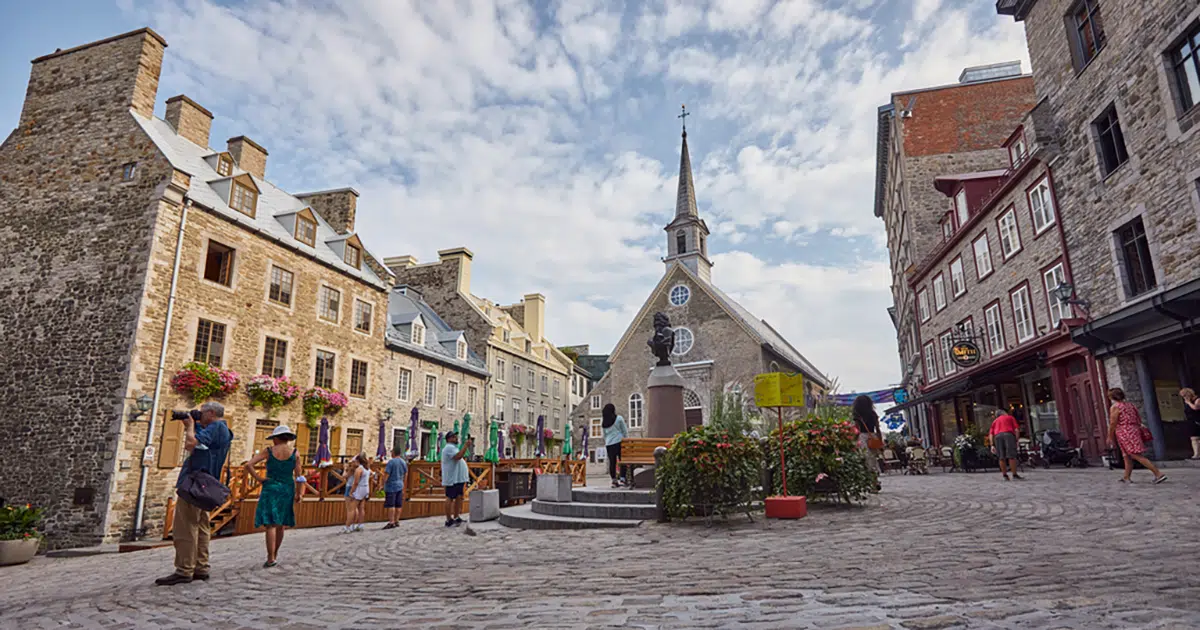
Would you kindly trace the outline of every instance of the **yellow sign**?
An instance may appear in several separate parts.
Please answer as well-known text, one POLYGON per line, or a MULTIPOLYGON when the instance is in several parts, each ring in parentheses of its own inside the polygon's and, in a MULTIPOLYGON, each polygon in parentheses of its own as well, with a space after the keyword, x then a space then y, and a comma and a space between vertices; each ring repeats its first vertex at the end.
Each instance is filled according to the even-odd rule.
POLYGON ((777 407, 805 407, 805 391, 803 375, 799 373, 790 374, 786 373, 775 372, 755 375, 755 402, 757 406, 766 408, 777 407))

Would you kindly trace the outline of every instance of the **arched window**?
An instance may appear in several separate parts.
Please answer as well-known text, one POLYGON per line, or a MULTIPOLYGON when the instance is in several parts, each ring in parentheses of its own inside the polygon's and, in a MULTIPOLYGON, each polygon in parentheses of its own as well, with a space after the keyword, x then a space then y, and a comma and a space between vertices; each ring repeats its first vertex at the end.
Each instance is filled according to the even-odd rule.
POLYGON ((644 401, 641 393, 635 393, 630 395, 628 408, 629 418, 629 428, 641 428, 644 423, 644 401))
POLYGON ((688 329, 684 327, 679 327, 674 329, 674 346, 671 354, 681 356, 686 354, 692 349, 694 341, 693 333, 688 329))
POLYGON ((772 361, 769 366, 769 372, 775 373, 780 371, 779 366, 780 365, 776 362, 772 361))
POLYGON ((681 229, 676 232, 677 253, 682 254, 686 253, 687 249, 687 245, 686 232, 681 229))
POLYGON ((686 388, 683 395, 683 405, 685 409, 694 409, 702 407, 702 402, 698 394, 692 390, 686 388))

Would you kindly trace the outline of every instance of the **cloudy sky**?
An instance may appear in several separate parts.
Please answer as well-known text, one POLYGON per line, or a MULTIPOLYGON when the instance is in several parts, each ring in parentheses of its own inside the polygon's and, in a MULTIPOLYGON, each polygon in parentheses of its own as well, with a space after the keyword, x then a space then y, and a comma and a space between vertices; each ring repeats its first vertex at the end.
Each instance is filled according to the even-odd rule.
POLYGON ((679 107, 688 104, 689 140, 701 213, 714 233, 709 242, 717 284, 778 329, 846 391, 886 387, 899 379, 882 222, 873 216, 875 110, 894 91, 955 82, 965 66, 1019 59, 1029 68, 1022 29, 982 0, 465 0, 357 2, 134 0, 20 3, 3 0, 7 29, 0 47, 0 130, 16 127, 31 58, 149 24, 169 41, 158 101, 183 92, 215 113, 213 140, 245 134, 270 150, 267 177, 291 192, 353 186, 360 192, 358 232, 378 257, 413 253, 422 261, 434 260, 438 249, 465 245, 475 252, 473 292, 507 304, 534 290, 548 296, 548 333, 557 345, 589 343, 596 352, 610 351, 662 273, 666 224, 672 216, 679 156, 679 107))

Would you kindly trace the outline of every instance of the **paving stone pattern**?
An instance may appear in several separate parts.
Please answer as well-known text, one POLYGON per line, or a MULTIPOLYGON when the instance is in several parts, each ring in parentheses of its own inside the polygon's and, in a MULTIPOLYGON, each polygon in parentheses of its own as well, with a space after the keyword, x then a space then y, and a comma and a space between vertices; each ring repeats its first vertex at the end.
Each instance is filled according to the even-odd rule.
POLYGON ((168 588, 152 586, 152 579, 170 570, 171 549, 70 559, 38 558, 28 565, 0 569, 0 627, 329 628, 355 627, 458 628, 899 628, 912 629, 977 628, 1194 628, 1200 626, 1200 574, 1196 573, 1199 469, 1171 469, 1172 481, 1154 487, 1143 470, 1133 485, 1117 484, 1115 473, 1095 470, 1033 472, 1024 483, 1002 481, 997 474, 938 474, 884 479, 885 492, 865 508, 812 508, 808 518, 795 522, 754 522, 651 524, 632 530, 539 532, 488 527, 472 537, 442 527, 438 519, 404 521, 398 530, 339 535, 332 528, 289 532, 277 569, 263 570, 260 535, 216 541, 211 581, 168 588))

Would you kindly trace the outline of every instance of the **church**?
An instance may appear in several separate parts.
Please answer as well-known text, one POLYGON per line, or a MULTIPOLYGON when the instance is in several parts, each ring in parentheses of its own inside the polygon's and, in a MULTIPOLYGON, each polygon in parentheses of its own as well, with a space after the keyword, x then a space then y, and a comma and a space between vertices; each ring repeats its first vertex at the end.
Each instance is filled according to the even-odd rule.
POLYGON ((602 407, 611 402, 626 419, 633 437, 644 436, 646 428, 647 379, 656 360, 645 342, 653 335, 653 315, 659 311, 669 316, 675 340, 671 360, 685 381, 684 399, 687 426, 707 423, 714 393, 740 391, 752 396, 754 375, 765 372, 801 372, 805 377, 809 403, 830 387, 830 381, 770 324, 758 318, 712 283, 712 263, 708 255, 708 227, 698 212, 686 132, 684 125, 675 214, 673 220, 665 226, 666 240, 665 272, 611 353, 608 372, 571 414, 572 426, 590 426, 590 447, 598 446, 602 407))

